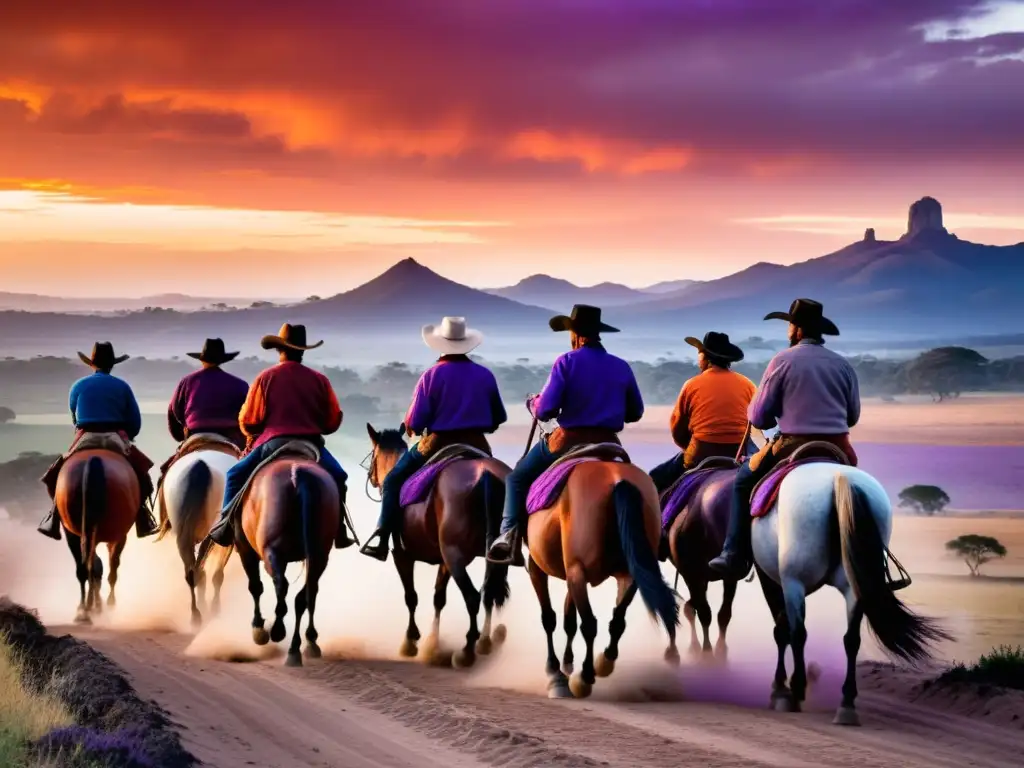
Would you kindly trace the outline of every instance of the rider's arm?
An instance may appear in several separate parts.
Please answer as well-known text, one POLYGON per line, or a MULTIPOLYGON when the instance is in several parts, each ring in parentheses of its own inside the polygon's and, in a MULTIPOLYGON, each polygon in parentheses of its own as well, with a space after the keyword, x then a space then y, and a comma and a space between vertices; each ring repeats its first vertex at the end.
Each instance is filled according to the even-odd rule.
POLYGON ((72 423, 77 429, 77 417, 76 417, 79 392, 79 384, 76 382, 71 388, 69 392, 69 407, 72 419, 72 423))
POLYGON ((126 383, 125 388, 127 401, 126 404, 126 411, 125 431, 133 441, 140 433, 142 424, 140 410, 136 399, 133 392, 126 383))
POLYGON ((861 411, 861 404, 858 378, 855 369, 849 365, 848 375, 850 379, 849 391, 847 397, 847 417, 848 425, 851 429, 858 423, 861 411))
POLYGON ((630 371, 629 381, 626 390, 625 415, 624 419, 625 423, 634 423, 640 421, 644 412, 644 405, 642 396, 634 374, 630 371))
POLYGON ((777 362, 777 358, 773 358, 766 369, 757 392, 748 409, 748 418, 753 427, 762 430, 776 428, 778 418, 782 415, 782 404, 784 388, 784 368, 777 362))
POLYGON ((184 427, 184 410, 182 402, 183 398, 183 382, 179 382, 169 403, 167 413, 167 420, 169 432, 174 440, 180 442, 185 440, 184 427))
POLYGON ((404 420, 408 434, 413 435, 420 435, 432 426, 434 418, 432 404, 428 387, 428 372, 424 372, 418 381, 414 391, 412 400, 404 420))
POLYGON ((540 421, 548 421, 556 417, 561 412, 566 383, 565 377, 566 373, 567 359, 564 355, 556 361, 540 394, 530 401, 531 413, 540 421))
POLYGON ((322 434, 327 435, 332 434, 339 429, 343 420, 343 414, 335 392, 329 381, 324 377, 323 383, 326 390, 326 401, 325 405, 326 409, 324 425, 322 429, 322 434))
POLYGON ((497 382, 492 377, 491 401, 490 404, 492 416, 492 428, 489 432, 493 432, 497 431, 498 427, 507 421, 507 413, 501 397, 497 382))
POLYGON ((238 417, 239 426, 242 432, 248 437, 255 437, 260 434, 266 416, 264 392, 264 379, 261 374, 252 384, 238 417))
POLYGON ((687 387, 685 383, 680 391, 677 401, 670 418, 670 430, 674 442, 681 450, 685 450, 689 443, 691 436, 689 428, 689 408, 687 387))

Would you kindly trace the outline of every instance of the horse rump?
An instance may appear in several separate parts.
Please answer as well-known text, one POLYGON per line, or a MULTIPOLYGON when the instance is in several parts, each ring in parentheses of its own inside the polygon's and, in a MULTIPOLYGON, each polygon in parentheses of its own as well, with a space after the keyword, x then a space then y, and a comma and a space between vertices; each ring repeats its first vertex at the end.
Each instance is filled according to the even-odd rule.
POLYGON ((916 662, 931 658, 934 642, 952 639, 935 620, 918 615, 909 609, 894 593, 888 579, 885 561, 886 546, 872 511, 870 502, 863 490, 853 484, 844 472, 837 472, 834 481, 834 498, 839 520, 842 560, 847 579, 873 633, 890 656, 907 661, 916 662))

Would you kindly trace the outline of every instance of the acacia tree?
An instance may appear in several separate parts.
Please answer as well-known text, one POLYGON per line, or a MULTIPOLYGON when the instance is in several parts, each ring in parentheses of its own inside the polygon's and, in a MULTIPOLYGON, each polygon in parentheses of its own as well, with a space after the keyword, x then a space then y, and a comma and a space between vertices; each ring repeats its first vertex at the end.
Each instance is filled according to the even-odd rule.
POLYGON ((952 346, 933 349, 922 354, 907 365, 906 372, 907 383, 912 391, 931 393, 934 399, 940 402, 948 398, 956 398, 965 390, 983 383, 988 360, 977 352, 968 348, 952 346))
POLYGON ((970 570, 971 576, 978 576, 980 567, 995 558, 1004 558, 1008 551, 998 540, 992 537, 968 533, 946 543, 946 549, 962 557, 970 570))
POLYGON ((0 406, 0 424, 7 423, 16 420, 16 414, 10 407, 0 406))
POLYGON ((900 491, 899 498, 899 507, 909 507, 919 514, 932 515, 942 511, 950 502, 950 498, 940 487, 928 485, 912 485, 900 491))

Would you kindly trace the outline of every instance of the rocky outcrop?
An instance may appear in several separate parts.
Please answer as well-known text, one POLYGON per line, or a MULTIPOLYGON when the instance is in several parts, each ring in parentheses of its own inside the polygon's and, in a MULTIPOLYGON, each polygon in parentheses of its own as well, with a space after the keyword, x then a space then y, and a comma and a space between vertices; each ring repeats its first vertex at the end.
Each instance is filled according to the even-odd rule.
POLYGON ((948 234, 943 225, 942 211, 941 204, 932 197, 924 197, 912 204, 909 210, 907 231, 903 238, 912 238, 922 233, 937 232, 948 234))
POLYGON ((864 242, 872 243, 876 242, 876 234, 874 228, 866 228, 863 239, 864 242))

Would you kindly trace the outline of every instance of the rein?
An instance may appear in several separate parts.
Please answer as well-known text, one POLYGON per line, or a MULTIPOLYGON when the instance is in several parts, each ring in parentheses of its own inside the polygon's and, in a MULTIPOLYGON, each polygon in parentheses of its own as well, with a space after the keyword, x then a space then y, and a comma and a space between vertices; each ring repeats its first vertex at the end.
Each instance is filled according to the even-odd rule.
POLYGON ((370 492, 371 487, 379 489, 380 485, 376 477, 376 447, 363 459, 359 466, 367 472, 364 488, 365 496, 374 503, 380 503, 383 497, 378 498, 374 498, 370 492))

